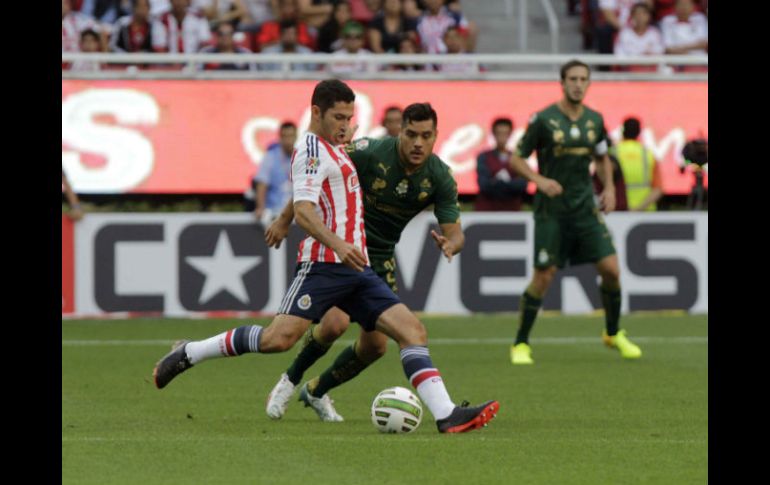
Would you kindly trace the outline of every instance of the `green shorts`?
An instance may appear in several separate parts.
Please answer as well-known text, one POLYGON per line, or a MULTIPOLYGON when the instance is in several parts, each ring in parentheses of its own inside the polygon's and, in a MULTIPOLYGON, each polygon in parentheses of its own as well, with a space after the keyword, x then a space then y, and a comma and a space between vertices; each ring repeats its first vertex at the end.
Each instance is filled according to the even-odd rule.
POLYGON ((395 272, 396 268, 395 259, 393 256, 388 257, 378 256, 374 256, 370 254, 369 257, 371 266, 374 271, 380 278, 384 280, 394 293, 397 293, 398 288, 397 288, 395 272))
POLYGON ((593 208, 567 216, 542 216, 535 213, 534 264, 536 268, 547 268, 555 265, 560 268, 582 264, 597 262, 605 257, 616 253, 611 237, 602 215, 598 208, 593 208))

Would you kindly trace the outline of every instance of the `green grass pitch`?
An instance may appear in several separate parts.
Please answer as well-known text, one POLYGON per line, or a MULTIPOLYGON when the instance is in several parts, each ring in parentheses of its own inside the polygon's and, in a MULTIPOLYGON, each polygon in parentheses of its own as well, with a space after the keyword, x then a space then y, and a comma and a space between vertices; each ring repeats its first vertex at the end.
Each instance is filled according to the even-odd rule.
MULTIPOLYGON (((162 391, 152 385, 152 367, 178 338, 200 339, 248 322, 229 320, 144 319, 99 321, 68 320, 62 322, 62 483, 67 484, 405 484, 702 484, 707 482, 708 451, 708 317, 655 315, 625 316, 620 323, 645 353, 639 361, 624 361, 600 342, 603 317, 542 316, 532 332, 534 366, 511 366, 508 349, 515 333, 516 315, 477 315, 465 317, 423 317, 429 333, 431 355, 454 400, 475 403, 497 398, 502 410, 486 429, 458 435, 439 435, 428 411, 417 431, 408 435, 384 435, 377 432, 369 419, 371 400, 382 389, 396 385, 408 387, 393 342, 385 356, 356 379, 330 392, 345 423, 321 423, 312 411, 293 400, 283 420, 271 421, 264 411, 266 395, 293 358, 298 347, 284 354, 243 356, 204 362, 178 377, 162 391)), ((359 332, 355 325, 304 378, 319 374, 359 332)))

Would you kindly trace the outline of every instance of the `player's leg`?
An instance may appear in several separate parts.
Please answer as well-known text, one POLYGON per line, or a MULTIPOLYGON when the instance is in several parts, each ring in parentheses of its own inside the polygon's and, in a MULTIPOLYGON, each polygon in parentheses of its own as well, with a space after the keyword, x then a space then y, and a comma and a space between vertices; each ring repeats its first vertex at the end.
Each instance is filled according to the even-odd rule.
POLYGON ((563 264, 562 255, 563 249, 562 232, 560 223, 556 218, 540 217, 535 217, 535 227, 534 256, 535 260, 533 278, 521 297, 519 307, 519 324, 515 341, 510 350, 511 362, 515 365, 523 365, 534 364, 528 339, 543 302, 544 297, 552 282, 557 270, 557 265, 563 264))
POLYGON ((601 278, 600 291, 605 312, 605 330, 602 337, 604 342, 608 347, 617 349, 623 358, 632 359, 641 357, 642 353, 641 349, 627 338, 626 331, 619 328, 619 324, 622 300, 621 295, 619 262, 616 253, 603 258, 597 262, 596 267, 601 278))
POLYGON ((432 362, 427 345, 427 332, 424 326, 404 304, 398 303, 381 313, 376 322, 376 328, 396 341, 399 345, 402 364, 406 376, 434 417, 439 431, 453 433, 469 431, 486 425, 496 414, 499 409, 499 402, 490 401, 478 406, 468 407, 466 403, 459 407, 451 400, 440 373, 432 362))
POLYGON ((238 327, 200 341, 182 341, 177 344, 172 351, 161 359, 156 365, 153 372, 156 387, 163 388, 176 376, 193 366, 210 359, 225 357, 233 357, 253 352, 264 353, 282 352, 288 350, 302 335, 310 324, 311 320, 292 315, 280 314, 275 317, 269 326, 264 328, 259 325, 247 325, 238 327))
POLYGON ((593 262, 601 279, 599 288, 602 302, 605 312, 605 329, 603 333, 603 341, 609 347, 618 349, 623 357, 633 359, 641 356, 641 349, 627 339, 625 331, 619 329, 619 324, 622 298, 621 293, 619 262, 611 235, 599 210, 595 208, 590 211, 575 217, 572 222, 574 230, 572 231, 581 242, 571 258, 574 264, 593 262))
MULTIPOLYGON (((350 317, 337 307, 331 307, 322 318, 320 324, 311 326, 305 334, 302 347, 298 354, 285 373, 283 373, 269 394, 266 404, 266 414, 273 419, 279 419, 285 414, 288 404, 303 376, 305 371, 310 367, 327 352, 335 340, 346 331, 350 324, 350 317)), ((336 415, 336 412, 327 414, 336 415)))

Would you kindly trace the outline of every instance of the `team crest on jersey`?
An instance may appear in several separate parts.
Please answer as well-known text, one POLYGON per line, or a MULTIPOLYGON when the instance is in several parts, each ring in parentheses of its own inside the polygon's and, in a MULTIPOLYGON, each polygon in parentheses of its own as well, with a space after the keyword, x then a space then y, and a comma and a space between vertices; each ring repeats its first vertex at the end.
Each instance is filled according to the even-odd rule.
POLYGON ((553 139, 554 143, 562 143, 564 140, 564 132, 560 130, 555 130, 553 133, 553 139))
POLYGON ((408 190, 408 180, 406 179, 402 179, 402 180, 397 186, 395 190, 396 193, 400 196, 401 196, 405 195, 408 190))
POLYGON ((356 150, 361 150, 366 149, 369 145, 369 140, 367 139, 362 139, 357 141, 356 141, 354 145, 356 150))
POLYGON ((307 310, 311 307, 312 303, 311 298, 309 294, 305 294, 298 300, 297 305, 301 310, 307 310))
POLYGON ((589 142, 590 143, 594 143, 595 139, 596 139, 596 135, 594 131, 595 130, 589 129, 586 135, 589 142))
POLYGON ((425 180, 424 178, 420 184, 420 187, 424 189, 429 189, 431 188, 431 184, 430 180, 426 178, 425 180))
POLYGON ((418 196, 418 201, 422 202, 423 201, 428 197, 428 193, 426 192, 421 192, 418 196))
POLYGON ((387 182, 385 180, 378 178, 376 178, 374 182, 372 184, 372 190, 377 191, 379 191, 383 189, 387 186, 387 182))
POLYGON ((383 163, 379 162, 378 166, 382 171, 384 175, 387 175, 387 173, 390 167, 386 167, 383 163))
POLYGON ((538 260, 540 264, 546 264, 548 261, 549 257, 547 252, 545 249, 541 249, 538 255, 538 260))
POLYGON ((353 173, 347 180, 347 186, 348 192, 353 192, 359 189, 359 180, 357 174, 358 173, 353 173))
POLYGON ((579 128, 575 125, 572 125, 570 129, 570 134, 571 138, 576 139, 580 137, 580 132, 579 128))
POLYGON ((592 120, 588 120, 586 123, 586 128, 591 129, 595 127, 595 125, 593 121, 592 120))
POLYGON ((309 157, 306 161, 306 166, 305 173, 309 175, 313 174, 317 174, 320 163, 319 159, 316 157, 309 157))

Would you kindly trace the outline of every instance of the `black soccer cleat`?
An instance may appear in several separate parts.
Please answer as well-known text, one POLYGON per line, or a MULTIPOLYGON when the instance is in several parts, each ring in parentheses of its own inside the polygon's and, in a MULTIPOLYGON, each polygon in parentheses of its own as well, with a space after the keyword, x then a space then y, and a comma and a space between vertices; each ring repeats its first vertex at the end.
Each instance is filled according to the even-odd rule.
POLYGON ((193 366, 189 361, 185 351, 186 344, 189 343, 189 340, 181 340, 176 343, 171 351, 157 363, 153 371, 153 375, 156 387, 160 389, 164 388, 174 377, 193 366))
POLYGON ((464 400, 460 406, 456 406, 449 417, 436 421, 438 429, 440 433, 460 433, 474 430, 484 426, 495 417, 500 407, 497 401, 492 400, 475 407, 468 407, 469 403, 464 400))

